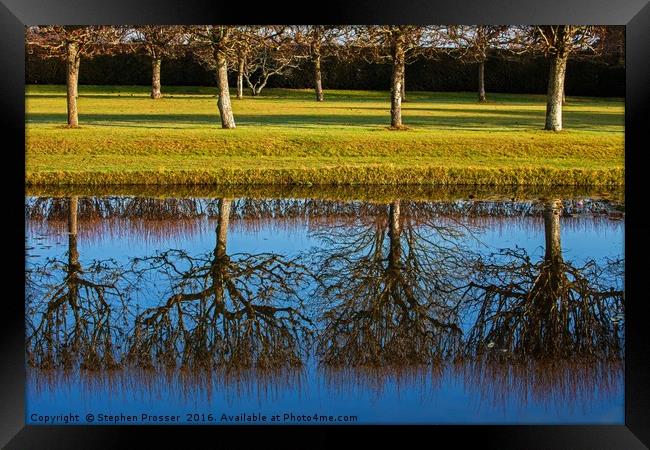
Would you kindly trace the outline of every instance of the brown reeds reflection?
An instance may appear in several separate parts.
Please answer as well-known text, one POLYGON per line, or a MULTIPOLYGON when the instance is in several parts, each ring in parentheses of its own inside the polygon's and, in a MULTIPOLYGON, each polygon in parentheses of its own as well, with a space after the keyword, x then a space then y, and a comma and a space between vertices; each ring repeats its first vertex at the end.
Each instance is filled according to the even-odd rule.
POLYGON ((379 398, 388 391, 394 391, 399 396, 403 392, 411 394, 415 393, 423 401, 433 396, 437 391, 445 388, 448 381, 446 377, 447 366, 443 361, 425 365, 414 365, 410 364, 400 365, 395 364, 388 366, 367 366, 347 367, 320 365, 320 371, 324 384, 331 393, 338 396, 351 396, 357 393, 369 392, 374 398, 379 398))
MULTIPOLYGON (((79 226, 78 234, 82 239, 107 240, 134 235, 137 239, 152 242, 163 242, 170 237, 190 237, 215 225, 219 218, 218 209, 219 199, 209 198, 88 197, 80 197, 78 214, 79 226)), ((358 218, 374 217, 383 210, 382 203, 369 201, 341 201, 325 199, 279 199, 239 198, 231 201, 231 227, 249 232, 264 228, 283 229, 317 228, 325 225, 354 223, 358 218)), ((452 201, 441 201, 433 202, 400 200, 403 209, 411 211, 413 219, 424 220, 443 217, 453 220, 465 220, 476 226, 501 227, 505 224, 538 228, 540 223, 529 218, 543 217, 543 209, 538 201, 490 200, 466 199, 452 201)), ((565 227, 574 227, 584 226, 584 218, 588 218, 590 227, 608 225, 611 220, 621 219, 621 204, 607 200, 574 199, 564 201, 565 227)), ((36 233, 65 233, 67 216, 67 199, 36 197, 26 201, 26 215, 29 225, 36 233)))
POLYGON ((307 198, 327 200, 348 201, 359 200, 368 202, 389 203, 397 199, 405 201, 453 201, 461 199, 496 200, 536 200, 552 197, 561 197, 566 199, 583 198, 607 199, 619 202, 624 202, 624 190, 620 187, 550 186, 476 186, 450 185, 446 186, 432 185, 319 185, 312 186, 299 185, 246 185, 114 185, 110 186, 82 185, 26 185, 26 195, 46 197, 93 196, 131 196, 165 198, 240 198, 244 197, 256 199, 273 198, 307 198))
POLYGON ((462 378, 466 390, 477 402, 477 408, 484 408, 492 410, 505 410, 513 407, 524 408, 531 404, 535 404, 544 408, 571 409, 587 408, 596 401, 610 401, 618 397, 622 405, 623 367, 622 361, 578 361, 562 359, 552 360, 531 360, 506 363, 482 359, 473 361, 464 361, 453 366, 454 375, 462 378))
POLYGON ((260 401, 273 401, 279 399, 285 391, 300 392, 304 389, 305 379, 305 372, 303 368, 227 370, 217 369, 210 370, 198 369, 142 369, 123 366, 121 370, 108 370, 100 371, 29 368, 27 372, 29 386, 33 395, 43 395, 48 392, 73 391, 79 392, 84 396, 91 396, 101 392, 115 398, 128 397, 137 401, 155 401, 168 399, 170 395, 183 402, 202 401, 210 401, 216 396, 234 403, 241 397, 256 398, 260 401))

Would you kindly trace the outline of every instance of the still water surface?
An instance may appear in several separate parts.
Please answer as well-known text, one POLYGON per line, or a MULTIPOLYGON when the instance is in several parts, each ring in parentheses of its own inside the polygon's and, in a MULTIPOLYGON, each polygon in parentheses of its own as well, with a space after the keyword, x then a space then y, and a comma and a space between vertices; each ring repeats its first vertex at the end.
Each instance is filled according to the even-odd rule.
POLYGON ((518 199, 507 196, 449 196, 441 201, 384 196, 359 200, 326 196, 290 198, 106 195, 27 196, 26 201, 26 300, 28 367, 27 422, 40 423, 32 416, 80 414, 82 424, 88 414, 126 415, 138 416, 138 423, 161 423, 151 416, 178 415, 180 423, 225 423, 251 415, 282 418, 278 423, 325 423, 313 416, 331 416, 335 423, 449 423, 453 424, 538 423, 623 423, 623 252, 624 210, 622 201, 596 195, 543 195, 518 199))

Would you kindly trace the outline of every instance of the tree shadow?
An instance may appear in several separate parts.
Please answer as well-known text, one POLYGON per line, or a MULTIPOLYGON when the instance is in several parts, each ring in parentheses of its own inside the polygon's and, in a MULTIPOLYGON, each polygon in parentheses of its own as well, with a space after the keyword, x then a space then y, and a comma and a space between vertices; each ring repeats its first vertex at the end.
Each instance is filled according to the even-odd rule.
MULTIPOLYGON (((429 130, 454 130, 523 129, 540 130, 544 117, 544 110, 503 110, 495 111, 475 109, 468 110, 449 108, 404 109, 404 120, 409 126, 429 130), (418 114, 419 111, 433 111, 437 114, 426 115, 418 114)), ((237 123, 241 126, 302 128, 335 127, 385 127, 389 121, 388 104, 386 108, 378 107, 366 108, 362 107, 342 108, 347 111, 351 109, 360 111, 367 109, 380 111, 385 110, 387 115, 375 114, 319 114, 317 110, 304 114, 236 114, 237 123)), ((190 125, 215 126, 219 125, 215 106, 215 114, 194 113, 188 114, 90 114, 80 113, 80 120, 86 125, 93 125, 117 127, 148 128, 185 128, 190 125)), ((579 130, 608 131, 607 127, 624 127, 624 118, 622 114, 590 111, 565 111, 564 118, 570 128, 579 130)), ((27 113, 26 123, 59 123, 67 117, 62 113, 27 113)))

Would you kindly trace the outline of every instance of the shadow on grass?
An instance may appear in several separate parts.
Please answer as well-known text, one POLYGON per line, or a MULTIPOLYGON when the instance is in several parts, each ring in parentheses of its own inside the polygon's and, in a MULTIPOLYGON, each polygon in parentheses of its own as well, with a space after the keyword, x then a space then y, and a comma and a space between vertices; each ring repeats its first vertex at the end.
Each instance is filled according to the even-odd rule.
MULTIPOLYGON (((426 110, 439 112, 441 114, 429 115, 416 114, 419 110, 404 111, 404 123, 411 127, 463 130, 478 130, 522 128, 537 130, 543 126, 545 114, 541 110, 497 111, 469 111, 458 109, 431 108, 426 110), (468 115, 462 116, 454 115, 462 112, 468 115)), ((316 128, 320 126, 367 127, 384 126, 390 121, 388 111, 386 115, 350 114, 317 115, 307 114, 235 114, 237 125, 272 126, 283 126, 295 128, 316 128)), ((183 128, 188 125, 214 125, 218 123, 218 117, 215 110, 215 114, 79 114, 80 124, 142 128, 183 128)), ((622 114, 599 112, 567 111, 565 115, 565 123, 569 129, 600 131, 614 131, 625 124, 622 114)), ((56 124, 65 123, 67 115, 54 113, 28 113, 25 120, 29 123, 44 124, 56 124)))
MULTIPOLYGON (((152 101, 151 97, 147 94, 138 93, 136 94, 80 94, 78 98, 87 99, 93 99, 108 100, 123 99, 149 101, 152 101)), ((195 94, 191 95, 179 94, 164 94, 161 100, 170 99, 199 99, 203 100, 208 99, 216 99, 216 94, 195 94)), ((27 100, 54 99, 58 99, 65 100, 66 95, 65 94, 27 94, 26 96, 27 100)), ((154 100, 157 102, 160 100, 154 100)))

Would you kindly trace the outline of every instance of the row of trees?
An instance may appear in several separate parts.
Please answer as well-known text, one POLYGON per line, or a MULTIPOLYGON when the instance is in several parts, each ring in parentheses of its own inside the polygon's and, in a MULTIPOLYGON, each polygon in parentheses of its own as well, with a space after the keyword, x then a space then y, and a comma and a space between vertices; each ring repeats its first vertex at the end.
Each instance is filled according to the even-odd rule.
POLYGON ((624 57, 624 31, 623 27, 558 25, 548 26, 423 26, 401 25, 363 26, 242 26, 204 25, 200 26, 139 26, 135 27, 91 26, 34 26, 27 29, 26 41, 29 50, 45 57, 55 57, 67 62, 68 126, 78 126, 76 96, 81 57, 122 52, 135 52, 149 55, 152 66, 152 84, 151 97, 155 99, 162 97, 160 72, 162 61, 190 53, 202 64, 215 73, 218 83, 218 106, 222 128, 236 128, 231 102, 227 73, 233 69, 237 75, 236 97, 242 99, 245 83, 252 95, 259 95, 271 77, 285 74, 307 60, 313 69, 313 85, 316 101, 324 101, 320 62, 326 58, 363 58, 371 62, 391 64, 391 128, 403 129, 401 106, 405 98, 406 67, 418 57, 435 58, 443 54, 453 54, 460 62, 476 64, 478 69, 478 101, 483 102, 487 100, 484 78, 485 62, 492 52, 511 57, 527 53, 542 54, 549 58, 549 69, 545 130, 562 130, 562 109, 567 61, 571 57, 577 58, 592 57, 606 53, 624 57))

